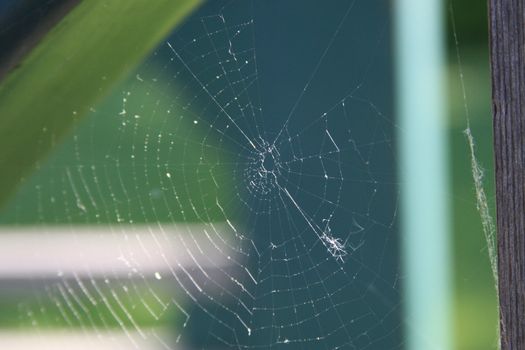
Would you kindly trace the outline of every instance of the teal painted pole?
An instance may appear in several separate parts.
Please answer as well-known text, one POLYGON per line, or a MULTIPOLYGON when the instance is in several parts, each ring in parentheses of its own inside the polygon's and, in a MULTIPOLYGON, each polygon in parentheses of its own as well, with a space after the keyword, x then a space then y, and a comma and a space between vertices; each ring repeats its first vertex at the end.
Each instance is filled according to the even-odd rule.
POLYGON ((407 350, 451 349, 451 283, 450 268, 451 264, 449 223, 448 182, 446 117, 444 40, 444 5, 441 0, 394 0, 395 25, 397 116, 399 122, 398 143, 400 157, 399 174, 401 185, 401 211, 402 261, 404 281, 404 309, 407 350))

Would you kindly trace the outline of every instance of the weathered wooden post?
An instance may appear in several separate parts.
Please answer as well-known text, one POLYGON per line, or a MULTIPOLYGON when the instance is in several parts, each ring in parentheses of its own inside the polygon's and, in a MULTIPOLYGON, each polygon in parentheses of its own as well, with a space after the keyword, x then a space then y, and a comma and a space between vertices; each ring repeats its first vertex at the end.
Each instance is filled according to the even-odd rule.
POLYGON ((498 245, 498 261, 501 349, 506 350, 525 349, 525 190, 525 170, 524 166, 525 156, 525 3, 521 0, 489 0, 490 41, 491 55, 494 145, 496 174, 496 190, 498 245))

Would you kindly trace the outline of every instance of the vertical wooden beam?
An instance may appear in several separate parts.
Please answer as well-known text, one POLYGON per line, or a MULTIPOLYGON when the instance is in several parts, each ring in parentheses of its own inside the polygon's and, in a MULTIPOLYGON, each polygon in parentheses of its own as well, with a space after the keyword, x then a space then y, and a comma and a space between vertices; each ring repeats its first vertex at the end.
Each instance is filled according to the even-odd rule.
POLYGON ((525 174, 524 169, 525 151, 525 5, 522 0, 489 0, 490 39, 492 84, 492 101, 496 182, 497 225, 498 233, 498 262, 500 317, 501 346, 502 350, 514 350, 525 349, 525 196, 525 174))

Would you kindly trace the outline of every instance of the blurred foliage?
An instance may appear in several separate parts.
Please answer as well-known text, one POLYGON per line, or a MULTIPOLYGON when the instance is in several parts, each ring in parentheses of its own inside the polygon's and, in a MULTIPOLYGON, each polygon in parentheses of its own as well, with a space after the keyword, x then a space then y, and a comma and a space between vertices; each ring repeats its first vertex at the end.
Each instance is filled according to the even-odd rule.
POLYGON ((466 125, 464 102, 468 105, 472 132, 476 141, 477 158, 484 170, 484 183, 492 213, 494 214, 494 184, 491 110, 490 109, 490 88, 488 54, 484 49, 461 51, 462 68, 467 97, 467 102, 463 98, 458 64, 453 57, 449 66, 449 95, 451 110, 450 128, 452 184, 453 224, 455 307, 455 321, 454 326, 457 349, 472 350, 493 349, 497 348, 497 334, 498 324, 496 291, 491 269, 480 217, 477 208, 468 147, 464 132, 466 125))
POLYGON ((476 144, 477 158, 484 170, 484 183, 493 217, 495 212, 494 193, 494 176, 489 55, 488 48, 488 33, 487 2, 480 0, 447 0, 447 37, 449 57, 448 74, 448 94, 450 106, 450 139, 452 187, 451 200, 453 204, 454 300, 454 315, 455 349, 462 350, 498 349, 498 306, 495 285, 492 275, 480 217, 476 207, 475 191, 470 162, 470 155, 464 131, 467 126, 465 103, 468 107, 471 128, 476 144), (466 101, 463 96, 460 70, 463 74, 466 94, 466 101), (459 50, 461 65, 456 56, 459 50), (455 42, 454 34, 458 39, 458 46, 455 42))
POLYGON ((141 328, 154 327, 165 325, 180 327, 186 318, 175 305, 168 303, 166 309, 157 300, 171 300, 173 296, 173 290, 156 290, 155 295, 146 287, 130 286, 128 291, 124 292, 125 285, 111 285, 100 281, 99 289, 104 296, 118 295, 118 299, 109 296, 105 301, 99 299, 95 304, 90 301, 87 296, 81 293, 77 293, 73 296, 67 292, 61 293, 58 288, 67 289, 63 286, 47 288, 47 293, 34 293, 32 297, 27 296, 21 302, 19 296, 4 296, 0 301, 0 328, 8 328, 29 327, 41 330, 47 328, 85 328, 90 329, 99 328, 104 329, 125 327, 131 329, 136 325, 141 328))
POLYGON ((23 184, 16 195, 0 213, 0 222, 12 224, 84 224, 192 221, 207 222, 222 220, 224 215, 216 203, 218 197, 222 203, 229 203, 233 197, 228 158, 229 154, 208 131, 204 123, 196 124, 191 116, 184 117, 183 104, 192 99, 184 97, 178 85, 166 79, 153 62, 140 68, 140 82, 133 73, 122 83, 118 85, 78 123, 72 133, 56 146, 47 159, 23 184), (124 98, 126 114, 122 115, 124 98), (205 147, 199 140, 207 139, 205 147))
MULTIPOLYGON (((471 46, 483 48, 487 48, 488 42, 488 5, 486 0, 445 0, 447 7, 446 11, 447 25, 450 34, 452 29, 453 20, 455 20, 455 24, 462 46, 471 46)), ((455 53, 455 45, 453 35, 448 35, 447 39, 449 50, 455 53)))
POLYGON ((52 29, 29 55, 0 84, 0 182, 0 204, 10 196, 18 184, 71 127, 73 123, 100 99, 114 83, 132 68, 179 22, 198 4, 198 0, 161 0, 153 2, 113 0, 109 1, 83 1, 68 14, 57 26, 52 29))
POLYGON ((449 62, 448 71, 448 88, 450 107, 450 140, 452 180, 453 224, 455 304, 454 315, 455 348, 462 350, 498 349, 498 308, 495 284, 492 275, 480 217, 477 211, 475 193, 467 141, 463 132, 467 125, 465 104, 468 106, 471 130, 476 142, 477 158, 484 170, 484 183, 493 217, 495 212, 494 199, 494 176, 490 82, 490 67, 489 63, 487 5, 487 1, 449 0, 447 17, 449 62), (466 94, 466 101, 463 96, 460 70, 463 74, 466 94), (456 57, 459 50, 461 65, 456 57), (458 39, 458 46, 455 42, 454 34, 458 39), (455 23, 456 32, 452 31, 455 23))

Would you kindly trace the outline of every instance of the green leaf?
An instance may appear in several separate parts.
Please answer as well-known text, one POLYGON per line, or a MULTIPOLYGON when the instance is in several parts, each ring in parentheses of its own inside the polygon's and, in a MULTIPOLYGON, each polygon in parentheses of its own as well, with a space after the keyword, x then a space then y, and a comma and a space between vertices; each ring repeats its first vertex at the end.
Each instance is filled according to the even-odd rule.
POLYGON ((145 1, 112 0, 108 1, 83 1, 59 22, 23 61, 20 66, 11 72, 0 84, 0 204, 4 203, 20 183, 49 151, 96 102, 106 95, 109 89, 139 63, 161 40, 199 4, 201 0, 167 0, 145 1))

